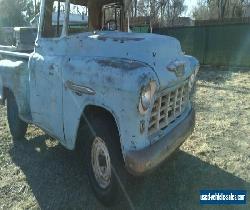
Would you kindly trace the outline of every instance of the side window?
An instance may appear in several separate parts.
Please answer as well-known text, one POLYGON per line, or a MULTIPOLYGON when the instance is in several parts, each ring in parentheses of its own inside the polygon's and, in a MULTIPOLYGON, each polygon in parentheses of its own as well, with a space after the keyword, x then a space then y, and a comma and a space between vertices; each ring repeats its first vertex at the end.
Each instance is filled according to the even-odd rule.
POLYGON ((68 27, 68 34, 70 35, 78 33, 87 32, 88 30, 88 10, 87 6, 83 5, 79 5, 71 3, 70 6, 70 10, 68 27))
POLYGON ((43 26, 42 31, 42 37, 51 38, 60 37, 62 32, 62 30, 65 14, 65 3, 60 0, 46 0, 45 5, 45 9, 43 26))

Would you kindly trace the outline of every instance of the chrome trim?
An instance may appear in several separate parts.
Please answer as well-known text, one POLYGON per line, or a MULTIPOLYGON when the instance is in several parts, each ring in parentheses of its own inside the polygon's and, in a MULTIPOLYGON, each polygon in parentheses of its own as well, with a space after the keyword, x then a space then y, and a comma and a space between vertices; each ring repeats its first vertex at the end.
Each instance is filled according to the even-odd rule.
POLYGON ((172 90, 165 93, 165 92, 160 94, 156 99, 153 106, 148 127, 148 135, 151 136, 156 133, 160 130, 167 127, 173 122, 179 118, 185 111, 187 107, 189 100, 189 96, 188 81, 187 79, 184 83, 172 90))
POLYGON ((185 73, 185 67, 186 63, 181 61, 175 61, 173 62, 172 62, 166 67, 168 71, 175 73, 175 74, 179 79, 179 77, 183 77, 185 73))
POLYGON ((186 139, 186 138, 190 136, 194 129, 195 125, 195 113, 194 109, 191 109, 184 119, 180 122, 169 132, 155 143, 143 149, 136 151, 127 151, 125 154, 125 165, 128 172, 135 176, 141 176, 146 174, 146 173, 151 171, 158 166, 176 150, 186 139))
POLYGON ((78 85, 71 81, 66 81, 65 86, 67 88, 68 88, 74 92, 79 95, 85 94, 90 95, 94 95, 97 93, 94 90, 88 87, 80 85, 78 85))

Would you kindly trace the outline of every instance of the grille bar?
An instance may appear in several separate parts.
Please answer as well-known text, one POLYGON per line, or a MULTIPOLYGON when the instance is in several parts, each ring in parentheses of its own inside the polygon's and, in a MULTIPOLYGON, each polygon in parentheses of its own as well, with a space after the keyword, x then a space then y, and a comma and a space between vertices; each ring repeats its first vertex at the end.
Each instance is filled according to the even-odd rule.
POLYGON ((188 103, 189 98, 188 83, 186 82, 185 84, 178 88, 163 95, 162 95, 155 100, 151 114, 148 130, 149 135, 151 135, 155 133, 161 129, 165 128, 171 123, 175 121, 184 112, 186 107, 188 103))

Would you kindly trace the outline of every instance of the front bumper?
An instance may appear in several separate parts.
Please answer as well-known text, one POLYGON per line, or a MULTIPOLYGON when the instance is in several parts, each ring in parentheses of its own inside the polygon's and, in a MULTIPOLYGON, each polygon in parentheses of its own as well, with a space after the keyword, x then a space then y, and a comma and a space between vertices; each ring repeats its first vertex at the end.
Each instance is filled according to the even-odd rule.
POLYGON ((190 136, 194 129, 195 123, 195 112, 193 108, 182 122, 181 122, 172 130, 165 136, 154 144, 144 149, 137 151, 129 151, 125 156, 125 165, 129 173, 136 176, 140 176, 153 169, 161 163, 175 151, 184 142, 186 138, 190 136))

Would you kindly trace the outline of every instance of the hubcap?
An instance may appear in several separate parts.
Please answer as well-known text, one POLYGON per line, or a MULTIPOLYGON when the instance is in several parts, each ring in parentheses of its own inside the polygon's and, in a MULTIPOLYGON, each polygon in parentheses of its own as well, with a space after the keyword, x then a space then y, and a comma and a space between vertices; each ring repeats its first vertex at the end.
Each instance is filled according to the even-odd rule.
POLYGON ((108 149, 105 143, 100 137, 96 137, 92 145, 91 154, 91 161, 94 174, 96 180, 99 186, 104 189, 108 187, 110 183, 111 179, 111 163, 109 154, 108 149))

